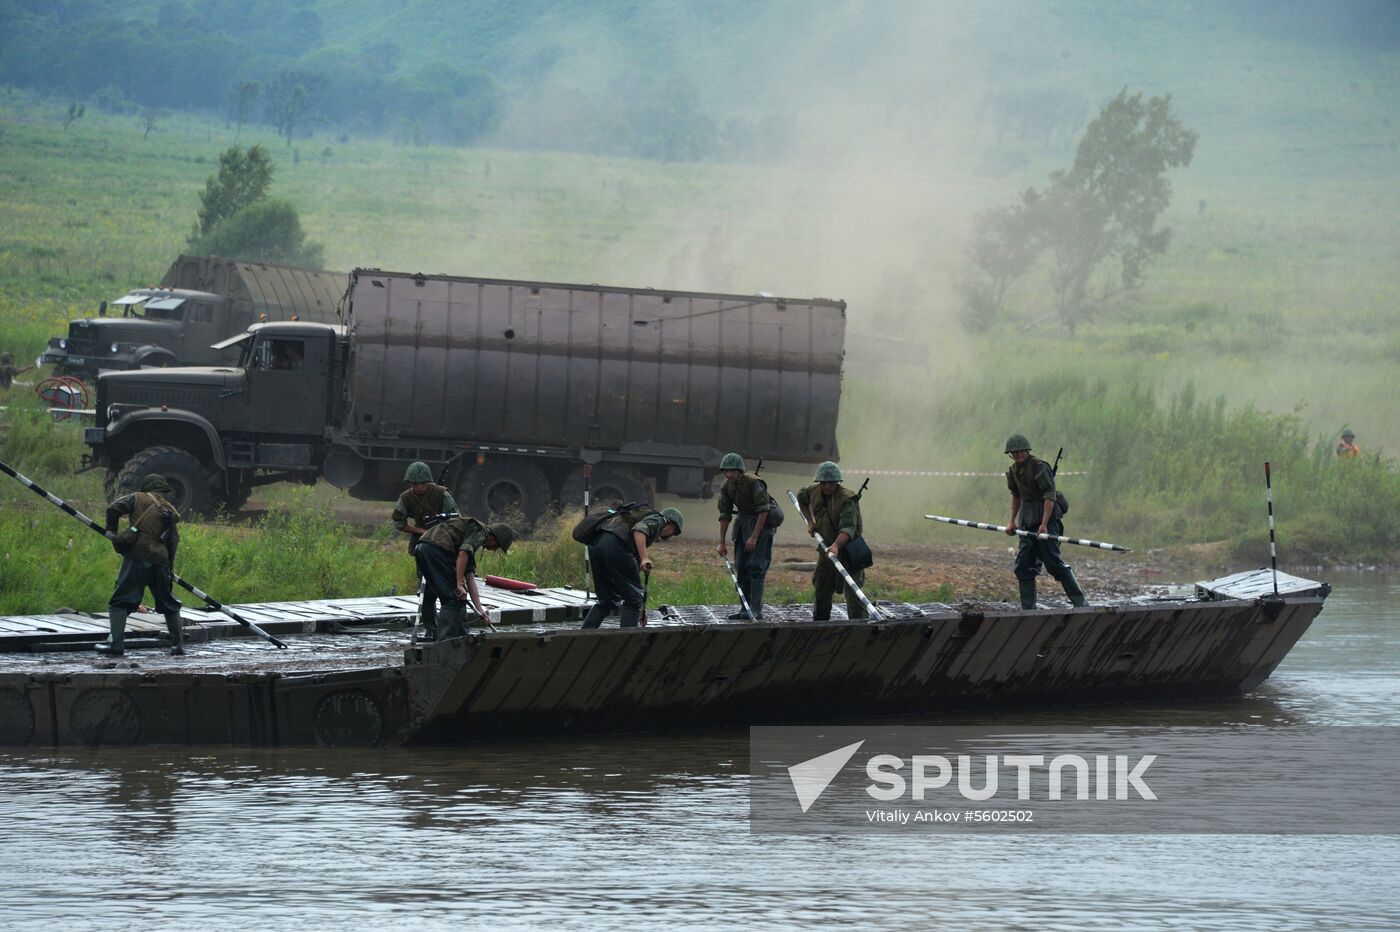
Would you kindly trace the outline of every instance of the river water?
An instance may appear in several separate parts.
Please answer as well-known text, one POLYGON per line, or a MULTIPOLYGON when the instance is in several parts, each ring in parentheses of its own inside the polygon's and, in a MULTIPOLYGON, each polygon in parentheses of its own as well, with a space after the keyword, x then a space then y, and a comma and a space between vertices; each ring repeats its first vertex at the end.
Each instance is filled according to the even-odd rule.
MULTIPOLYGON (((314 929, 364 927, 791 927, 795 926, 1259 929, 1400 927, 1400 838, 1376 836, 760 836, 747 830, 747 732, 725 731, 697 735, 531 743, 483 748, 356 752, 196 749, 0 750, 0 927, 111 929, 157 925, 211 929, 295 925, 314 929)), ((1217 702, 957 716, 940 724, 1166 726, 1400 724, 1400 576, 1330 573, 1335 590, 1320 618, 1271 679, 1248 698, 1217 702)))

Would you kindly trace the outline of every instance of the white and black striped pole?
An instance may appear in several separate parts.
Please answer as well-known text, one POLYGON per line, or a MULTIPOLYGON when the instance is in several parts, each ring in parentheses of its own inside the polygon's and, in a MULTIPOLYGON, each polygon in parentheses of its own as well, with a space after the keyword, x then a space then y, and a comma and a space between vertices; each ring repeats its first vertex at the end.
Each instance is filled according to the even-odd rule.
POLYGON ((1271 466, 1267 460, 1264 465, 1264 469, 1266 480, 1266 493, 1268 508, 1269 539, 1274 594, 1275 598, 1279 596, 1277 576, 1277 562, 1275 532, 1275 521, 1272 497, 1271 478, 1271 466))
MULTIPOLYGON (((583 490, 583 514, 586 519, 590 512, 591 488, 591 475, 592 465, 585 463, 582 468, 584 481, 583 490)), ((591 559, 586 544, 584 550, 585 572, 585 599, 591 598, 591 559)))
MULTIPOLYGON (((1015 533, 1020 536, 1090 547, 1114 552, 1131 553, 1131 549, 1105 542, 1032 532, 1015 528, 1015 533)), ((925 518, 943 523, 1004 533, 1005 526, 952 518, 943 516, 925 514, 925 518)))
MULTIPOLYGON (((0 462, 0 472, 4 472, 17 480, 34 492, 105 538, 107 534, 106 528, 79 511, 65 501, 50 493, 3 462, 0 462)), ((269 634, 253 623, 241 617, 225 605, 191 584, 172 571, 173 581, 202 600, 213 609, 225 614, 254 633, 278 647, 285 649, 287 645, 269 634)))
MULTIPOLYGON (((883 620, 884 617, 855 582, 853 578, 842 563, 829 552, 827 543, 818 530, 813 535, 820 545, 821 551, 831 562, 850 590, 855 593, 869 613, 872 620, 883 620)), ((802 511, 796 495, 791 489, 786 492, 800 515, 802 511)))
POLYGON ((727 557, 722 557, 724 563, 728 571, 739 598, 744 611, 750 621, 756 621, 749 603, 738 580, 737 575, 731 563, 727 557))

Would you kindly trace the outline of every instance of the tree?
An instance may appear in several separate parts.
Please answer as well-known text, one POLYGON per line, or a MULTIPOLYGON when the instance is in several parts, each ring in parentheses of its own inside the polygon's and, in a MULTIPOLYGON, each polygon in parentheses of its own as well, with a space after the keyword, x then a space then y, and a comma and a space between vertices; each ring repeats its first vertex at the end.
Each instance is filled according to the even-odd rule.
POLYGON ((316 107, 318 97, 325 87, 325 77, 318 73, 285 69, 267 86, 264 97, 267 116, 279 135, 285 138, 289 147, 298 128, 310 121, 316 107))
POLYGON ((143 129, 143 142, 149 137, 149 135, 156 127, 159 120, 167 115, 163 109, 155 108, 145 108, 141 114, 141 122, 143 129))
POLYGON ((1081 321, 1141 286, 1149 263, 1167 250, 1172 230, 1157 224, 1171 200, 1172 188, 1166 176, 1168 169, 1189 166, 1199 134, 1184 127, 1174 113, 1170 96, 1143 99, 1124 90, 1106 105, 1084 131, 1071 168, 1052 172, 1044 190, 1027 189, 1016 206, 992 209, 977 217, 968 256, 973 273, 964 284, 964 322, 972 329, 985 329, 1001 313, 1009 288, 1048 252, 1051 258, 1049 275, 1055 315, 1071 333, 1081 321))
POLYGON ((1051 278, 1056 314, 1069 331, 1094 311, 1141 286, 1147 264, 1167 250, 1172 230, 1156 224, 1171 201, 1172 191, 1166 170, 1190 165, 1199 134, 1184 127, 1174 113, 1170 96, 1143 99, 1141 93, 1129 96, 1126 89, 1106 105, 1081 138, 1073 165, 1066 171, 1053 172, 1044 193, 1028 192, 1022 203, 1035 205, 1029 214, 1053 259, 1051 278), (1096 272, 1106 262, 1113 266, 1096 288, 1090 288, 1096 272))
POLYGON ((981 332, 992 326, 1003 313, 1005 300, 1012 285, 1027 273, 1034 263, 1041 248, 1033 215, 1037 205, 1035 192, 1028 191, 1020 205, 995 208, 982 213, 975 219, 973 239, 966 254, 974 273, 960 284, 964 299, 963 322, 970 331, 981 332))
POLYGON ((235 144, 220 154, 218 174, 209 176, 200 198, 197 220, 190 238, 191 245, 209 233, 222 221, 264 197, 271 183, 274 166, 266 150, 256 143, 245 151, 235 144))
POLYGON ((205 234, 190 241, 191 249, 201 254, 222 256, 249 261, 272 262, 318 268, 323 264, 324 248, 322 244, 307 241, 296 208, 284 200, 265 198, 244 207, 220 221, 205 234))
POLYGON ((63 130, 66 131, 72 123, 81 118, 85 113, 85 105, 74 101, 68 107, 63 122, 63 130))
POLYGON ((241 130, 251 114, 253 106, 262 91, 262 84, 255 80, 241 81, 230 93, 230 115, 237 125, 235 140, 241 136, 241 130))

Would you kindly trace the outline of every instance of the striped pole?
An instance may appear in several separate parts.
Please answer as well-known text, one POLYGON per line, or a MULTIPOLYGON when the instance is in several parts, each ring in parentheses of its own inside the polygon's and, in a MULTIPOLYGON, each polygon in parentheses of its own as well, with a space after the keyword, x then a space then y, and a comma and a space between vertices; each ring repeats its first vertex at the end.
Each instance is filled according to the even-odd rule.
POLYGON ((1276 542, 1275 541, 1275 520, 1273 507, 1271 481, 1271 469, 1270 464, 1267 460, 1264 465, 1264 469, 1266 480, 1266 493, 1268 508, 1269 537, 1271 564, 1272 568, 1274 596, 1278 598, 1276 542))
MULTIPOLYGON (((582 466, 584 483, 583 496, 583 514, 585 518, 589 517, 591 494, 591 473, 592 467, 589 463, 582 466)), ((584 549, 585 575, 585 600, 591 597, 591 560, 587 545, 584 549)))
MULTIPOLYGON (((851 591, 855 593, 867 610, 872 620, 881 620, 885 618, 864 593, 841 562, 828 551, 828 544, 822 537, 819 531, 814 531, 814 536, 820 545, 822 553, 828 558, 851 591)), ((802 511, 796 495, 791 489, 786 492, 800 515, 802 511)))
MULTIPOLYGON (((106 539, 107 533, 106 528, 79 511, 65 501, 50 493, 3 462, 0 462, 0 472, 4 472, 17 480, 41 497, 47 500, 85 525, 106 539)), ((255 624, 243 618, 216 599, 191 584, 172 571, 173 581, 202 600, 213 609, 225 614, 258 636, 283 649, 287 647, 285 643, 270 635, 255 624)))
MULTIPOLYGON (((1083 539, 1077 539, 1016 529, 1015 533, 1020 536, 1084 546, 1121 553, 1130 553, 1131 549, 1105 542, 1083 539)), ((925 518, 943 523, 1004 533, 1005 526, 970 521, 942 516, 925 514, 925 518)))
POLYGON ((750 621, 756 620, 740 585, 735 572, 731 563, 727 557, 722 557, 724 563, 728 571, 735 588, 739 596, 740 602, 745 613, 750 621))

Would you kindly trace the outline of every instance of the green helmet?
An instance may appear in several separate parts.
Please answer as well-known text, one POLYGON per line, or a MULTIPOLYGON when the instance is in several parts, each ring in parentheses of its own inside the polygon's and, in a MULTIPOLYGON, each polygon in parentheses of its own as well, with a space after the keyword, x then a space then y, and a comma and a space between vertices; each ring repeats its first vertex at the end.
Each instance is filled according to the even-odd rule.
POLYGON ((1348 440, 1354 439, 1356 435, 1349 427, 1341 433, 1341 437, 1348 440))
POLYGON ((729 452, 722 459, 719 467, 721 471, 736 469, 742 471, 746 468, 743 458, 738 452, 729 452))
POLYGON ((425 462, 417 461, 410 464, 405 472, 404 481, 410 483, 433 482, 433 475, 429 466, 425 462))
POLYGON ((491 535, 495 537, 498 546, 503 554, 508 553, 509 548, 513 542, 516 534, 510 525, 503 523, 498 523, 489 526, 488 529, 491 535))
POLYGON ((815 482, 840 482, 844 480, 844 476, 838 465, 832 461, 827 461, 820 464, 815 475, 815 482))
POLYGON ((143 480, 141 488, 141 492, 172 492, 173 490, 164 477, 159 474, 152 473, 147 475, 143 480))
POLYGON ((1030 441, 1023 435, 1019 434, 1013 434, 1008 439, 1006 443, 1004 452, 1009 454, 1018 451, 1029 451, 1032 449, 1030 441))
POLYGON ((662 516, 669 522, 675 524, 677 529, 677 535, 680 535, 683 529, 684 521, 683 515, 674 507, 668 507, 661 511, 662 516))

